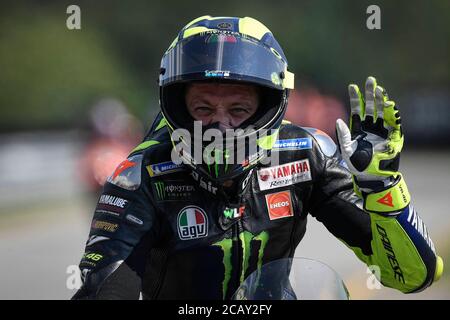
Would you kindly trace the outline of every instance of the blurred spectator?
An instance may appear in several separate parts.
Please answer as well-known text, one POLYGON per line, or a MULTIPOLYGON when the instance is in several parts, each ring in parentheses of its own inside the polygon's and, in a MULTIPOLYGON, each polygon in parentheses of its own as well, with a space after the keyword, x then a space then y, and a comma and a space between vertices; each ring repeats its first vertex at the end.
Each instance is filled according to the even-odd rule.
POLYGON ((347 117, 344 105, 335 97, 326 95, 320 94, 318 90, 314 88, 306 88, 299 91, 292 91, 290 94, 288 108, 286 114, 286 119, 300 126, 317 128, 325 132, 336 141, 335 136, 335 123, 337 118, 347 119, 347 117))
POLYGON ((94 193, 98 193, 103 186, 107 178, 114 170, 128 155, 133 148, 139 143, 143 136, 143 127, 140 121, 128 112, 127 108, 120 101, 113 99, 103 99, 93 106, 90 112, 90 120, 93 132, 91 137, 82 153, 79 165, 79 170, 82 181, 88 190, 94 193))

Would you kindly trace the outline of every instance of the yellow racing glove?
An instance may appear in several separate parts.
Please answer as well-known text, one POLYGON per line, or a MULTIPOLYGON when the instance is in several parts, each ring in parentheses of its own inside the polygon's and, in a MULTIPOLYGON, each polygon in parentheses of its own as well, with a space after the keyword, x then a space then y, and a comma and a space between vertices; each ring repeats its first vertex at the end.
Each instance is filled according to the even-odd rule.
POLYGON ((400 154, 403 146, 404 138, 402 131, 400 113, 394 102, 389 100, 386 91, 378 85, 374 77, 368 77, 365 86, 365 96, 364 99, 357 85, 353 84, 348 86, 351 109, 350 128, 339 118, 336 123, 337 135, 342 156, 353 176, 354 188, 356 193, 364 199, 364 207, 366 211, 389 215, 396 214, 406 207, 410 201, 410 195, 399 169, 400 154))

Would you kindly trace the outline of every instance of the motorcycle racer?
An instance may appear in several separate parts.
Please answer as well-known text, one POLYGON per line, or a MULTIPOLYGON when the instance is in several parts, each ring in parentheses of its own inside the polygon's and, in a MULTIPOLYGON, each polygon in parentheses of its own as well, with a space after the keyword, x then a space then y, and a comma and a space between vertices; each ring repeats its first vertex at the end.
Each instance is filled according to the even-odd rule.
POLYGON ((141 292, 144 299, 229 299, 245 278, 264 264, 278 259, 292 257, 306 230, 308 214, 316 218, 337 238, 345 244, 366 264, 380 266, 380 283, 407 293, 422 291, 440 278, 443 268, 442 259, 437 255, 428 230, 413 207, 404 177, 399 171, 400 157, 404 139, 398 108, 373 76, 367 79, 363 95, 356 85, 349 85, 351 112, 350 127, 339 119, 336 125, 339 147, 324 133, 317 129, 300 127, 283 120, 289 93, 294 84, 294 75, 288 70, 287 59, 270 30, 257 20, 249 18, 203 16, 192 21, 181 30, 162 58, 159 78, 161 111, 144 139, 116 169, 106 183, 95 210, 88 241, 80 265, 84 283, 73 299, 137 299, 141 292), (215 129, 231 147, 213 146, 197 133, 195 125, 200 120, 202 130, 215 129), (231 137, 225 135, 230 128, 239 133, 231 137), (233 161, 237 154, 242 155, 242 161, 233 161), (209 160, 196 156, 196 149, 209 160))

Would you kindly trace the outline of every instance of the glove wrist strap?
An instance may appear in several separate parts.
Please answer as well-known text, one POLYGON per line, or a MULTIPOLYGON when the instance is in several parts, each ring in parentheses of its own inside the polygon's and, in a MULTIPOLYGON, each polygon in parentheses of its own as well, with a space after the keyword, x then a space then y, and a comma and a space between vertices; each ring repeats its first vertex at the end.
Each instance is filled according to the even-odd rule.
POLYGON ((394 184, 383 190, 375 192, 370 193, 366 193, 362 192, 364 200, 364 210, 371 212, 387 215, 394 215, 409 205, 411 198, 406 184, 404 180, 402 175, 399 173, 394 184))

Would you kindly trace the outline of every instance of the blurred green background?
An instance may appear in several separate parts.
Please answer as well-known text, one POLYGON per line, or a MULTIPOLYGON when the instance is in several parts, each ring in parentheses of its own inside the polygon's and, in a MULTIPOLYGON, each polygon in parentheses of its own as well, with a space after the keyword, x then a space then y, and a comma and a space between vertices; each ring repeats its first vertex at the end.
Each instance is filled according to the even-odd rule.
MULTIPOLYGON (((419 1, 327 1, 323 0, 307 1, 134 1, 2 1, 0 8, 0 226, 0 298, 66 299, 74 292, 66 288, 67 266, 78 263, 87 235, 97 193, 86 173, 84 155, 97 148, 94 108, 101 117, 105 104, 127 118, 129 140, 121 145, 125 150, 138 142, 158 111, 158 87, 156 82, 161 57, 181 27, 200 15, 253 17, 263 22, 274 34, 283 48, 296 79, 299 107, 290 109, 290 116, 300 123, 325 128, 331 136, 336 117, 345 116, 347 105, 347 85, 352 82, 362 85, 368 75, 374 75, 400 107, 406 136, 402 167, 419 211, 431 230, 438 251, 448 258, 450 221, 444 200, 450 193, 448 182, 450 178, 450 0, 419 1), (381 7, 381 30, 368 30, 366 8, 373 3, 381 7), (81 30, 68 30, 66 7, 76 3, 81 9, 81 30)), ((342 274, 355 298, 450 298, 449 275, 423 294, 405 297, 386 288, 375 293, 365 290, 365 269, 342 245, 313 220, 298 255, 320 258, 342 274)), ((94 154, 102 165, 106 160, 94 154)))
POLYGON ((148 122, 157 109, 158 93, 156 82, 161 56, 181 27, 196 17, 207 14, 212 15, 251 16, 264 22, 272 31, 284 49, 292 71, 296 73, 296 85, 300 90, 304 85, 316 87, 325 94, 332 94, 346 102, 346 85, 351 82, 363 83, 367 75, 374 75, 401 104, 404 118, 416 130, 415 116, 407 111, 416 111, 415 100, 422 99, 426 103, 427 115, 437 114, 433 127, 440 126, 449 134, 449 112, 443 113, 443 104, 449 102, 448 89, 450 85, 450 2, 441 0, 427 1, 318 1, 209 1, 132 1, 43 1, 2 3, 0 14, 0 103, 2 114, 0 125, 2 131, 76 127, 82 123, 89 107, 98 97, 113 95, 123 100, 133 113, 148 122), (78 4, 81 9, 82 30, 67 30, 66 25, 68 4, 78 4), (371 4, 377 4, 381 9, 381 30, 367 30, 366 25, 366 8, 371 4))

